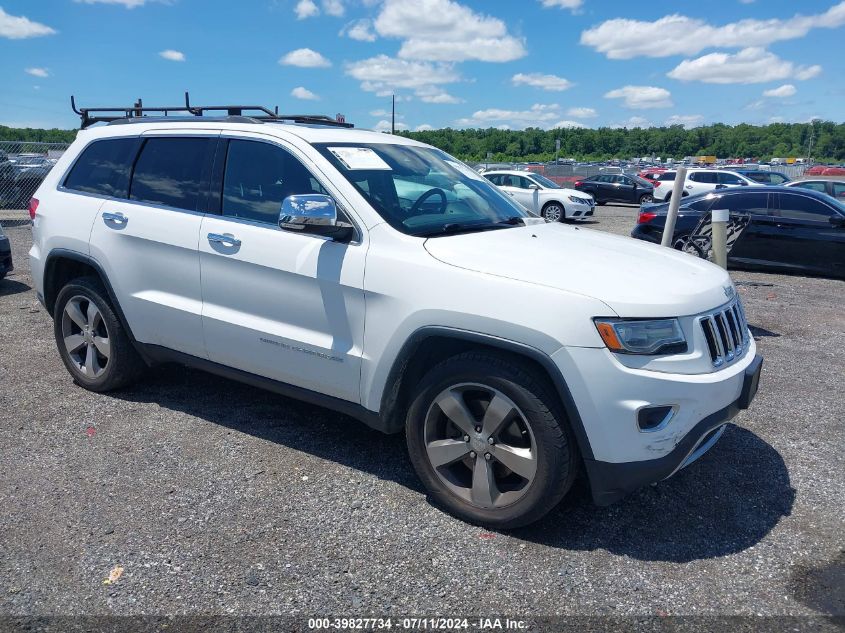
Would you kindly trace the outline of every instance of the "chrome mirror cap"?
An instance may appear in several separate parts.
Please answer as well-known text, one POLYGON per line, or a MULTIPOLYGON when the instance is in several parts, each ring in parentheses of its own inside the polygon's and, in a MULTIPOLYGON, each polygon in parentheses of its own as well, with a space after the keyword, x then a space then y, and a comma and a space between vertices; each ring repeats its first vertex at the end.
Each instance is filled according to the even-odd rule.
POLYGON ((309 227, 334 227, 337 223, 337 210, 334 200, 329 196, 321 194, 298 194, 289 196, 283 199, 278 223, 280 228, 295 231, 302 231, 309 227))

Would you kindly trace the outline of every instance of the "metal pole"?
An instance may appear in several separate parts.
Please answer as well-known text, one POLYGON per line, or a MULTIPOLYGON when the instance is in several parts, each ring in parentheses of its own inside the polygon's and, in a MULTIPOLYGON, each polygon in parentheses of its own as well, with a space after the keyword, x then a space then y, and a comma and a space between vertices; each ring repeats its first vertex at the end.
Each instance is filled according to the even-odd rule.
POLYGON ((679 206, 682 196, 687 170, 684 166, 677 167, 677 169, 665 225, 661 241, 662 246, 672 247, 674 232, 679 206))
POLYGON ((729 209, 717 209, 712 211, 711 217, 712 235, 712 243, 714 262, 723 268, 727 270, 727 223, 729 220, 729 209))
POLYGON ((391 129, 391 134, 395 134, 395 94, 393 94, 392 97, 392 108, 391 129))

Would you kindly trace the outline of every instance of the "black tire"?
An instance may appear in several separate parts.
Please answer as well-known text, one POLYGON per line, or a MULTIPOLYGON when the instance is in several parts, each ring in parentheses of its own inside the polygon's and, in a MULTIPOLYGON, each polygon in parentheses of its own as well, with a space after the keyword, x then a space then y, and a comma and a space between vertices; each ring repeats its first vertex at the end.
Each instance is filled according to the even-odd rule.
POLYGON ((641 205, 645 203, 649 203, 654 201, 654 199, 652 195, 648 194, 645 194, 639 197, 639 204, 641 205))
MULTIPOLYGON (((554 508, 570 489, 578 471, 580 462, 575 441, 559 400, 548 380, 531 368, 509 357, 487 352, 466 352, 443 361, 428 372, 419 385, 406 419, 406 436, 411 462, 434 502, 456 516, 471 523, 495 529, 511 529, 532 523, 554 508), (532 454, 536 456, 536 470, 521 496, 511 504, 498 507, 481 507, 451 491, 442 480, 429 459, 426 446, 426 421, 434 408, 435 399, 446 390, 467 383, 488 387, 506 396, 517 408, 522 417, 518 419, 529 425, 533 441, 532 454)), ((457 460, 458 469, 464 463, 457 460)))
POLYGON ((606 202, 605 200, 600 200, 596 199, 594 203, 598 206, 603 206, 607 203, 606 202))
POLYGON ((120 320, 117 316, 99 279, 92 277, 82 277, 71 280, 59 291, 53 311, 55 339, 62 361, 76 383, 86 389, 97 392, 105 392, 125 387, 138 379, 145 369, 145 364, 135 349, 120 320), (67 305, 71 300, 92 302, 99 312, 109 346, 109 354, 100 375, 87 375, 72 357, 65 342, 63 331, 63 321, 67 305))

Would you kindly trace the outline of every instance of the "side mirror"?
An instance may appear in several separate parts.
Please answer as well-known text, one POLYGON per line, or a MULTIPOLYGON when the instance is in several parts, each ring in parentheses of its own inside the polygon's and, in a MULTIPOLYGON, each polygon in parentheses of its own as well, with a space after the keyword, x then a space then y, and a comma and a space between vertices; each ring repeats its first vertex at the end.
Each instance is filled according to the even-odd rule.
POLYGON ((282 202, 278 225, 283 230, 318 235, 331 238, 336 241, 349 241, 354 236, 354 228, 351 224, 338 221, 335 201, 329 196, 321 194, 298 194, 286 197, 282 202))
POLYGON ((829 222, 833 227, 840 228, 845 228, 845 216, 838 215, 834 215, 829 217, 829 222))
POLYGON ((530 184, 528 187, 529 190, 535 191, 540 189, 540 186, 536 184, 530 184))
POLYGON ((715 187, 715 189, 722 189, 727 188, 727 185, 723 184, 717 184, 715 187))

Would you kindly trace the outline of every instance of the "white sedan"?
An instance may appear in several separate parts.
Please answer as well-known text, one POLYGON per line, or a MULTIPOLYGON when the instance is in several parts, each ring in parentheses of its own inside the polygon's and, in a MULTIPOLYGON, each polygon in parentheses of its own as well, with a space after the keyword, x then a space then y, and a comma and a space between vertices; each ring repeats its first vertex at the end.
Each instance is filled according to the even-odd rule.
POLYGON ((568 219, 584 219, 594 215, 595 202, 589 194, 573 189, 564 188, 540 174, 524 171, 509 171, 497 170, 486 172, 482 175, 497 186, 527 209, 541 216, 548 222, 556 222, 568 219))

